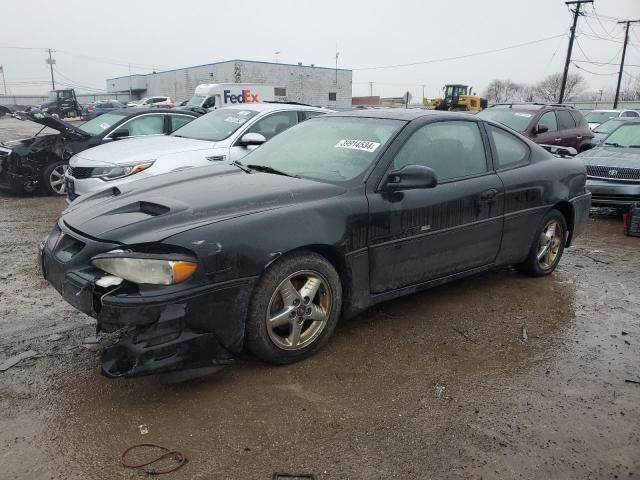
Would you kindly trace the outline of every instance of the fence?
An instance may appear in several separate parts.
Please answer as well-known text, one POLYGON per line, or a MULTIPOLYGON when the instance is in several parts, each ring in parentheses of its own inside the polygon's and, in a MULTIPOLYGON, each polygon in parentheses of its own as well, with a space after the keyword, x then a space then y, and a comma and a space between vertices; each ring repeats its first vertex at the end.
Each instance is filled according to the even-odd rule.
MULTIPOLYGON (((26 106, 38 104, 48 101, 48 95, 0 95, 0 105, 9 106, 19 105, 20 106, 26 106)), ((110 94, 77 94, 77 99, 80 104, 86 104, 98 100, 108 100, 112 99, 124 102, 130 101, 130 97, 128 93, 110 94)))

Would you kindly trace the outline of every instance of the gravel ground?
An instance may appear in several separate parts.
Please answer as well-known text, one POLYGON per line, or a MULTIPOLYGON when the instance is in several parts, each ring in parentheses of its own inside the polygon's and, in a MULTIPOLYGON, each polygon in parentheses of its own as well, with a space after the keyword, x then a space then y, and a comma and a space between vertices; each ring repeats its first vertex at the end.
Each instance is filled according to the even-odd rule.
MULTIPOLYGON (((48 197, 14 198, 0 192, 0 362, 30 349, 38 353, 0 374, 0 477, 27 479, 90 479, 140 478, 120 465, 120 453, 135 443, 157 443, 183 452, 190 461, 181 469, 160 479, 271 479, 273 472, 314 473, 321 479, 550 478, 572 479, 637 478, 640 474, 640 385, 626 381, 640 381, 640 239, 623 236, 621 219, 609 212, 595 212, 588 230, 565 255, 556 273, 547 278, 528 279, 509 269, 501 269, 387 303, 341 323, 326 348, 308 361, 285 367, 268 366, 248 357, 212 376, 177 385, 162 385, 156 377, 114 381, 99 376, 98 352, 81 342, 95 332, 95 321, 69 307, 38 274, 35 248, 65 206, 61 199, 48 197)), ((0 119, 0 141, 6 133, 9 119, 0 119)))

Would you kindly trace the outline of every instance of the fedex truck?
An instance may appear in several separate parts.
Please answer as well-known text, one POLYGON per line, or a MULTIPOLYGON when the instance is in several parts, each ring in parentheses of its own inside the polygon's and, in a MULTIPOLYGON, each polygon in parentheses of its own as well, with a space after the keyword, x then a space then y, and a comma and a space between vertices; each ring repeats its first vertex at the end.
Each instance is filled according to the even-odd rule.
POLYGON ((227 83, 229 84, 201 84, 196 87, 194 95, 185 106, 203 108, 210 111, 225 106, 246 103, 256 103, 275 100, 274 87, 269 85, 259 84, 227 83))

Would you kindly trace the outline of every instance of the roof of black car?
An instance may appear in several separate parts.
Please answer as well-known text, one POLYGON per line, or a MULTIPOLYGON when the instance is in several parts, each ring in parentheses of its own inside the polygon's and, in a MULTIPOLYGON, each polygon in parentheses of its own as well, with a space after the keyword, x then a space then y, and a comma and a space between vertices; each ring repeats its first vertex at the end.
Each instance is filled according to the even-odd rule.
POLYGON ((402 108, 389 108, 385 109, 361 109, 345 112, 337 112, 328 114, 323 117, 346 117, 373 118, 398 120, 409 121, 419 118, 429 116, 442 116, 454 118, 467 118, 471 115, 467 113, 430 110, 418 108, 412 108, 408 109, 402 108))
POLYGON ((177 108, 166 109, 160 108, 151 108, 136 107, 132 108, 124 108, 114 109, 109 112, 110 113, 120 114, 125 115, 130 115, 144 113, 178 113, 191 115, 195 116, 199 116, 199 113, 188 110, 184 110, 177 108))

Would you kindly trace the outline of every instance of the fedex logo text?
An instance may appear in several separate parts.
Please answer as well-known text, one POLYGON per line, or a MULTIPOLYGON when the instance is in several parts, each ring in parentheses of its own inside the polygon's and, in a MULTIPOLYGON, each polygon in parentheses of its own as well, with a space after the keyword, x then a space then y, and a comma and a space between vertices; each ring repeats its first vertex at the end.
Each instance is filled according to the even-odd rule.
POLYGON ((224 103, 254 103, 259 102, 258 94, 254 94, 249 90, 242 90, 241 95, 231 94, 231 90, 224 90, 224 103))

